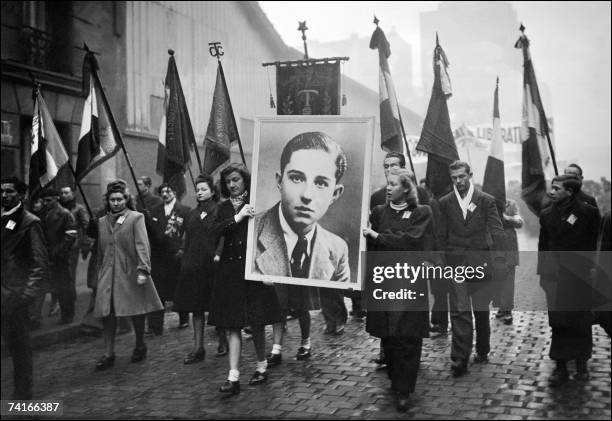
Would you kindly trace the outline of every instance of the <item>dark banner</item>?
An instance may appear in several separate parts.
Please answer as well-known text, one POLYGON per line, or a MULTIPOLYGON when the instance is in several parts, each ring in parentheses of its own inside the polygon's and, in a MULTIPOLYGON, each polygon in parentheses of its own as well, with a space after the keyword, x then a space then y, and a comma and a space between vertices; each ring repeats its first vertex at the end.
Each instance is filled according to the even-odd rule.
POLYGON ((277 66, 277 115, 340 115, 340 108, 341 104, 340 97, 340 63, 311 63, 305 62, 296 66, 277 66))

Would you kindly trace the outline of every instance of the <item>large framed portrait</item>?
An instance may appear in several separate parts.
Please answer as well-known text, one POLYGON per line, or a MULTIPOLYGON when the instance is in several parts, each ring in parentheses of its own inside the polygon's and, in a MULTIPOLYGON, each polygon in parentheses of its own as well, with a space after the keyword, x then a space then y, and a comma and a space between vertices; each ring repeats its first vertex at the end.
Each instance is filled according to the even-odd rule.
POLYGON ((306 116, 276 116, 256 118, 250 202, 255 208, 256 216, 249 221, 245 275, 247 280, 343 289, 362 290, 361 251, 365 251, 365 241, 360 231, 368 222, 371 159, 374 134, 374 117, 306 116))

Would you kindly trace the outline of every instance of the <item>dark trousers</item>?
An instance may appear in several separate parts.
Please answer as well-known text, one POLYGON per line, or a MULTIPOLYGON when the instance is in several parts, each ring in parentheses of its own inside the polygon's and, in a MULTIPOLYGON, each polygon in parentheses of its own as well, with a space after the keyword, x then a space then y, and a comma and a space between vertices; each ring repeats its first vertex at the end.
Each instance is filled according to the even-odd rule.
POLYGON ((380 340, 385 350, 388 376, 390 378, 393 389, 403 394, 413 393, 415 389, 417 375, 420 363, 422 347, 422 338, 412 337, 385 337, 380 340))
POLYGON ((2 333, 13 362, 14 393, 13 399, 27 400, 32 399, 32 353, 31 342, 29 332, 29 319, 27 306, 21 306, 10 314, 3 314, 1 323, 2 329, 2 333))
POLYGON ((591 358, 593 342, 592 339, 592 313, 589 311, 549 311, 548 315, 552 333, 549 355, 552 360, 561 361, 565 361, 578 360, 585 361, 591 358))
POLYGON ((344 290, 327 288, 319 288, 320 296, 321 310, 328 328, 336 328, 345 324, 347 320, 348 315, 346 307, 344 303, 344 290))
POLYGON ((493 304, 494 306, 499 307, 500 310, 505 311, 509 311, 513 310, 514 306, 515 276, 516 270, 516 266, 509 266, 506 270, 495 274, 499 276, 499 278, 494 280, 497 284, 497 290, 493 304))
POLYGON ((490 281, 471 284, 452 282, 450 292, 450 301, 452 333, 451 360, 467 364, 472 350, 473 332, 473 318, 475 322, 476 336, 476 353, 483 355, 488 354, 490 350, 490 342, 489 305, 492 299, 494 285, 490 281))
POLYGON ((432 325, 441 325, 444 327, 448 327, 449 319, 449 310, 448 299, 449 289, 448 280, 444 279, 434 279, 430 281, 430 290, 433 296, 433 303, 431 313, 430 321, 432 325))
POLYGON ((55 262, 51 265, 51 270, 52 284, 59 301, 62 319, 71 318, 75 316, 75 307, 76 295, 75 280, 71 277, 70 268, 70 263, 69 259, 55 262))
POLYGON ((360 291, 352 291, 352 293, 350 293, 350 297, 352 305, 352 311, 355 316, 359 316, 362 311, 363 313, 362 298, 362 292, 360 291))

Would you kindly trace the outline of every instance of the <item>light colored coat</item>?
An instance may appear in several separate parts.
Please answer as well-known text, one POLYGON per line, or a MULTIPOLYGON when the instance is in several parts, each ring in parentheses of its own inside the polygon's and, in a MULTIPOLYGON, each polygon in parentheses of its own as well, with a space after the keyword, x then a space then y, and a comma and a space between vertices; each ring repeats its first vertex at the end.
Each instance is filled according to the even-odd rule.
POLYGON ((146 230, 144 216, 140 213, 127 209, 123 223, 112 223, 114 216, 106 215, 99 220, 98 254, 99 258, 97 289, 94 313, 95 317, 105 317, 111 313, 111 296, 115 316, 132 316, 162 310, 163 306, 150 276, 144 285, 139 285, 137 281, 138 271, 150 274, 150 248, 146 230))

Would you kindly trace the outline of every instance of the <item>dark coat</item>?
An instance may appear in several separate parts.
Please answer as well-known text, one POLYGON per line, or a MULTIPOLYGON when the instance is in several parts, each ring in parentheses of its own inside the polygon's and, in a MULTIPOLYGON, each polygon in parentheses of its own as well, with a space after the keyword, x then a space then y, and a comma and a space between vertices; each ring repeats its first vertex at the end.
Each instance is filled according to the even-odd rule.
POLYGON ((163 203, 163 201, 160 197, 155 195, 149 191, 150 192, 142 193, 142 197, 144 201, 145 206, 143 206, 142 202, 140 199, 140 195, 136 195, 136 210, 142 213, 145 213, 145 207, 147 211, 151 212, 150 211, 163 203))
POLYGON ((497 250, 502 252, 505 248, 505 235, 494 197, 475 188, 471 202, 474 206, 472 211, 468 210, 465 220, 458 201, 453 190, 439 200, 440 217, 437 224, 437 245, 439 250, 447 252, 447 259, 454 264, 463 264, 477 266, 487 263, 487 267, 491 267, 489 253, 473 253, 479 251, 497 250), (465 250, 471 252, 462 255, 465 250))
POLYGON ((252 325, 266 325, 281 321, 282 317, 275 291, 273 286, 268 286, 259 281, 245 281, 245 265, 248 218, 243 219, 240 223, 236 223, 234 217, 237 213, 229 199, 218 206, 218 231, 224 238, 224 245, 215 281, 209 323, 218 327, 231 328, 240 328, 252 325))
POLYGON ((150 276, 146 284, 138 285, 137 279, 139 272, 147 275, 151 273, 150 249, 144 221, 144 216, 138 212, 127 209, 123 214, 123 221, 118 220, 119 215, 108 214, 98 221, 98 272, 96 298, 94 315, 99 318, 107 316, 113 311, 116 316, 126 316, 139 315, 164 309, 162 305, 150 276))
POLYGON ((200 204, 188 214, 185 226, 185 233, 183 249, 183 255, 181 261, 181 270, 174 298, 174 310, 185 312, 203 312, 209 310, 215 271, 217 265, 212 261, 217 251, 218 236, 216 231, 217 215, 218 211, 216 202, 212 199, 203 204, 200 204))
POLYGON ((151 247, 152 275, 158 293, 162 301, 171 301, 174 296, 181 264, 180 258, 177 254, 182 244, 182 240, 184 233, 185 225, 190 209, 177 201, 174 206, 169 216, 165 216, 165 211, 163 203, 150 210, 150 218, 148 218, 148 230, 151 247))
POLYGON ((15 309, 26 305, 35 299, 40 292, 41 284, 47 276, 48 264, 48 255, 41 223, 37 217, 25 210, 22 203, 15 213, 1 217, 2 224, 1 293, 1 309, 3 315, 12 313, 15 309))
POLYGON ((72 247, 77 238, 77 229, 76 222, 71 212, 63 207, 58 203, 56 207, 48 210, 44 213, 43 226, 48 248, 49 259, 52 264, 57 264, 62 265, 68 262, 69 254, 72 247))
MULTIPOLYGON (((409 218, 402 219, 403 211, 397 212, 388 205, 382 205, 373 209, 370 219, 372 229, 379 234, 376 240, 368 240, 368 251, 434 251, 433 213, 430 207, 426 205, 419 205, 413 209, 409 218)), ((429 337, 429 319, 427 311, 368 311, 366 322, 366 331, 372 335, 382 338, 387 337, 429 337)))
POLYGON ((70 211, 74 218, 78 234, 77 239, 73 244, 72 248, 72 252, 81 251, 88 251, 91 246, 91 242, 87 235, 87 231, 89 223, 89 215, 85 207, 74 200, 61 205, 70 211))

